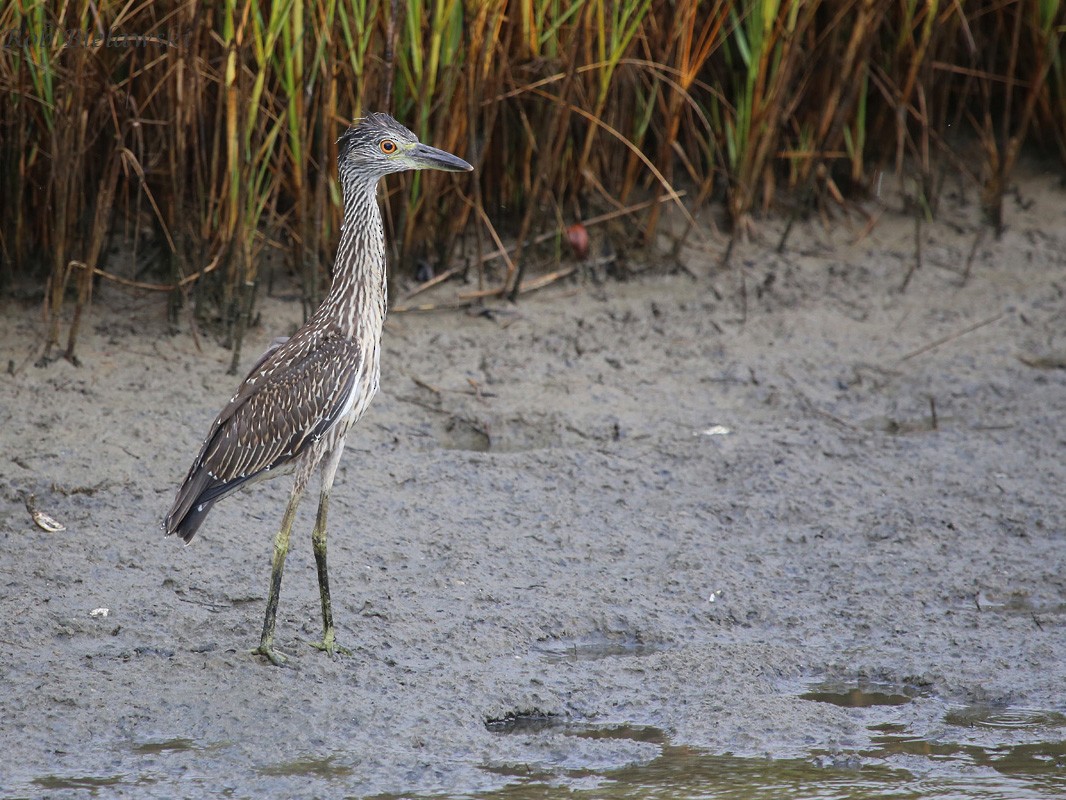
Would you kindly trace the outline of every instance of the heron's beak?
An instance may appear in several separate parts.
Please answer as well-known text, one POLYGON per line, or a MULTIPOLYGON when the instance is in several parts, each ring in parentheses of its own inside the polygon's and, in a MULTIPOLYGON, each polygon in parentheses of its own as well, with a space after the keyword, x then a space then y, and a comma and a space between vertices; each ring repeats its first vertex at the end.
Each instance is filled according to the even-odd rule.
POLYGON ((407 154, 416 168, 456 172, 472 171, 473 167, 463 159, 439 149, 419 143, 407 154))

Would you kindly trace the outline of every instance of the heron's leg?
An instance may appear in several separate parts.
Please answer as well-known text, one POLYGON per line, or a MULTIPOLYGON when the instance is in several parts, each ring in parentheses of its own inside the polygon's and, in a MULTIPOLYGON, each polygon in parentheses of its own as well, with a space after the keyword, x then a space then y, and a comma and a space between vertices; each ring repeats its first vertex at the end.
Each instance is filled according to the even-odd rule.
POLYGON ((272 565, 271 581, 260 646, 251 652, 264 656, 277 666, 281 666, 285 661, 285 657, 274 650, 273 645, 276 615, 280 593, 284 564, 287 553, 291 528, 303 492, 304 482, 297 477, 279 530, 275 538, 272 565))
POLYGON ((313 549, 316 561, 322 609, 323 629, 323 638, 321 642, 311 644, 316 647, 325 651, 332 656, 336 651, 349 656, 351 652, 336 644, 327 570, 327 516, 330 492, 344 447, 343 439, 328 456, 322 471, 322 485, 319 506, 312 538, 313 549))

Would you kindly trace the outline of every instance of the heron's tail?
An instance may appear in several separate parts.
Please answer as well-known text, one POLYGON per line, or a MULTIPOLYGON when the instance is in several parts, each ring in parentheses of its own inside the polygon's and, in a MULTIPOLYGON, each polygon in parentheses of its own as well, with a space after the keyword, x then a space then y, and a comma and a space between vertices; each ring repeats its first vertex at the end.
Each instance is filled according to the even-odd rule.
POLYGON ((166 535, 178 534, 187 544, 191 541, 211 509, 224 492, 219 490, 218 482, 213 479, 204 468, 192 470, 180 487, 173 505, 161 525, 166 535))

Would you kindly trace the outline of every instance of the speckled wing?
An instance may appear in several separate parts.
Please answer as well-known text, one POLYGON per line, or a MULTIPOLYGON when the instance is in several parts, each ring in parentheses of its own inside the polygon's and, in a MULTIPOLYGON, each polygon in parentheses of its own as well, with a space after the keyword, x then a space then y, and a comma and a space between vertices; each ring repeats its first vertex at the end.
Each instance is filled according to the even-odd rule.
POLYGON ((192 466, 163 525, 166 534, 177 533, 188 543, 214 503, 247 483, 266 476, 271 471, 291 465, 311 445, 342 420, 357 390, 360 354, 355 342, 337 335, 297 337, 279 345, 275 342, 241 385, 234 397, 219 415, 192 466))

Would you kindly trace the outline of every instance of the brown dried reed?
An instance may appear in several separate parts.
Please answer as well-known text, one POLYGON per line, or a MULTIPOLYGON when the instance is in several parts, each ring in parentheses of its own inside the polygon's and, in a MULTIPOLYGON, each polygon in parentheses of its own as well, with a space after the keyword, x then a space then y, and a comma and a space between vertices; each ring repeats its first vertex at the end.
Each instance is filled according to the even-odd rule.
MULTIPOLYGON (((44 286, 50 347, 59 343, 60 312, 69 294, 76 302, 65 353, 73 359, 80 312, 98 279, 171 292, 176 302, 193 297, 202 317, 220 321, 238 356, 268 246, 285 256, 311 310, 326 280, 340 221, 335 139, 343 126, 366 110, 389 110, 432 144, 459 153, 477 166, 472 178, 433 173, 404 175, 385 198, 398 269, 409 275, 415 262, 471 264, 448 272, 477 282, 476 297, 519 294, 527 262, 523 247, 551 230, 558 244, 568 224, 627 204, 634 190, 658 200, 678 197, 672 185, 683 180, 698 205, 720 188, 735 231, 742 232, 786 190, 800 207, 865 188, 872 176, 890 170, 907 179, 920 215, 935 212, 939 163, 963 170, 977 182, 990 223, 1002 227, 1002 197, 1024 142, 1066 153, 1066 66, 1063 53, 1064 7, 1059 1, 777 0, 387 0, 166 0, 150 3, 14 0, 0 14, 0 290, 18 280, 44 286), (979 165, 954 153, 967 130, 985 156, 979 165), (499 226, 517 236, 515 247, 502 248, 499 226), (502 265, 486 255, 490 249, 505 255, 502 265), (477 252, 456 255, 460 241, 477 252), (129 259, 112 256, 116 241, 129 259)), ((641 201, 634 229, 653 232, 662 203, 641 201)))

